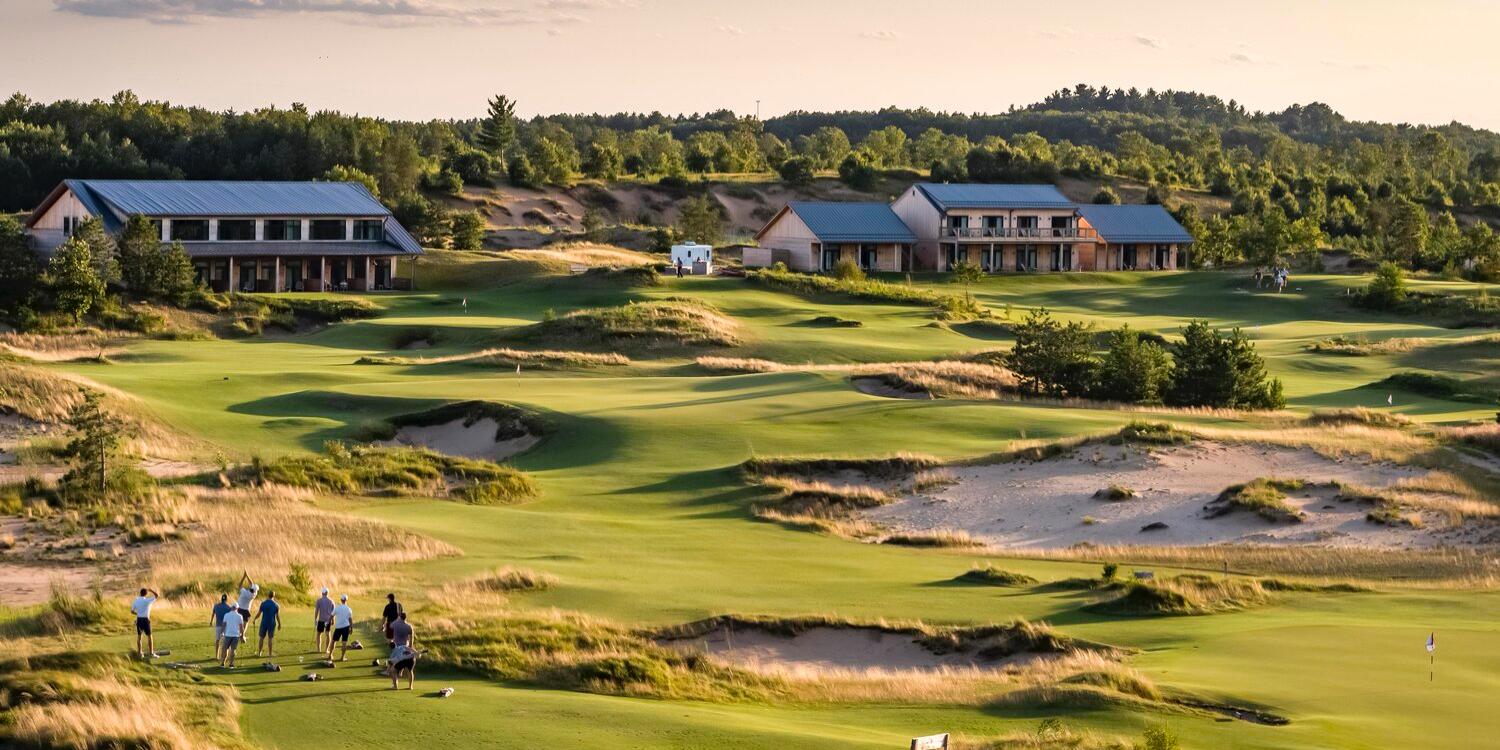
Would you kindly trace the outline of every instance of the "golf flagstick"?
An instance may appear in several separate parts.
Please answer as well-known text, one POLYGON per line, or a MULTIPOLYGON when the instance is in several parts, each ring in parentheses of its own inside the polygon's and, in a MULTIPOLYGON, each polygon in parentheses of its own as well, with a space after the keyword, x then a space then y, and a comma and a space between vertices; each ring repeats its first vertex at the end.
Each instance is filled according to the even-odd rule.
POLYGON ((1434 679, 1435 665, 1435 631, 1430 635, 1425 647, 1429 655, 1429 680, 1431 683, 1434 679))

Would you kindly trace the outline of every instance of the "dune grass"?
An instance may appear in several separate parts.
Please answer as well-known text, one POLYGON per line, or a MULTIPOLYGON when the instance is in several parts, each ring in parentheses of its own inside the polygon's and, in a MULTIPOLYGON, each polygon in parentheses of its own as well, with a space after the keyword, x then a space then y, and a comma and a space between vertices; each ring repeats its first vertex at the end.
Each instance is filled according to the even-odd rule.
POLYGON ((356 360, 355 364, 384 365, 424 365, 461 364, 509 370, 519 366, 529 369, 577 369, 597 367, 630 365, 631 361, 626 355, 610 352, 601 353, 559 350, 523 350, 502 347, 484 349, 474 352, 430 357, 390 356, 365 356, 356 360))
POLYGON ((1037 584, 1037 579, 1029 575, 1005 570, 991 566, 975 567, 954 578, 957 582, 1009 587, 1019 587, 1037 584))
MULTIPOLYGON (((239 472, 250 482, 332 493, 389 493, 452 498, 479 505, 515 504, 537 499, 541 489, 529 475, 512 467, 483 460, 444 455, 430 450, 413 448, 375 448, 363 446, 350 447, 336 441, 327 445, 323 455, 291 456, 253 461, 239 472)), ((516 427, 508 422, 500 425, 501 435, 516 427)), ((427 420, 432 412, 425 412, 415 418, 427 420)))
POLYGON ((1286 503, 1286 493, 1302 490, 1306 483, 1302 480, 1270 477, 1262 477, 1244 483, 1228 486, 1210 505, 1209 517, 1216 517, 1239 511, 1252 512, 1270 522, 1300 522, 1305 514, 1286 503))
POLYGON ((741 342, 740 326, 736 321, 709 305, 699 301, 684 299, 667 299, 658 301, 635 303, 614 307, 580 309, 506 334, 506 338, 517 341, 542 343, 550 348, 559 345, 626 347, 649 349, 693 347, 732 347, 741 342))

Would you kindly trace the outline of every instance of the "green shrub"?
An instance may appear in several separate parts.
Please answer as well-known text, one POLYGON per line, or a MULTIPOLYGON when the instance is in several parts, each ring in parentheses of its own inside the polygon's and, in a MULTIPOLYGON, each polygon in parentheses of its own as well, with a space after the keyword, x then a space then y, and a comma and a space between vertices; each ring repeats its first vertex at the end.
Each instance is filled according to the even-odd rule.
POLYGON ((1003 570, 990 566, 972 568, 956 577, 955 581, 988 585, 1011 587, 1016 587, 1037 584, 1037 579, 1028 575, 1003 570))

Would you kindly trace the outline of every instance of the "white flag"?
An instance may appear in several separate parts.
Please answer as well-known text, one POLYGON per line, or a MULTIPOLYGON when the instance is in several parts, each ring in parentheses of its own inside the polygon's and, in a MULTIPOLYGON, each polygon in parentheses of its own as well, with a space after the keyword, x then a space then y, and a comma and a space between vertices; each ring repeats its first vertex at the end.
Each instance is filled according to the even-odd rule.
POLYGON ((516 374, 520 374, 521 372, 521 367, 520 363, 517 363, 516 368, 516 374))
POLYGON ((1426 650, 1430 653, 1435 651, 1435 632, 1430 635, 1428 640, 1426 643, 1426 650))
POLYGON ((1388 397, 1387 401, 1388 405, 1392 405, 1393 403, 1393 394, 1388 394, 1388 397))

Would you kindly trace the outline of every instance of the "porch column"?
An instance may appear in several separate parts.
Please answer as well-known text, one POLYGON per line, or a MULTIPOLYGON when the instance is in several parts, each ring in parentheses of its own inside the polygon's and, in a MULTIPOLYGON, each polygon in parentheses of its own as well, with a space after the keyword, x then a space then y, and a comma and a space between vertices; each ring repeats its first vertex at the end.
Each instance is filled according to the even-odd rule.
POLYGON ((281 256, 272 256, 273 275, 273 285, 272 292, 280 292, 282 289, 282 279, 281 256))
POLYGON ((328 290, 330 289, 326 256, 319 256, 319 262, 320 266, 319 279, 320 284, 323 290, 328 290))
POLYGON ((374 286, 374 280, 372 272, 372 260, 370 256, 364 256, 364 268, 365 272, 364 277, 364 291, 372 291, 374 286))
POLYGON ((227 277, 227 287, 226 291, 232 293, 238 291, 236 280, 236 274, 237 268, 233 256, 229 256, 229 267, 227 277))

